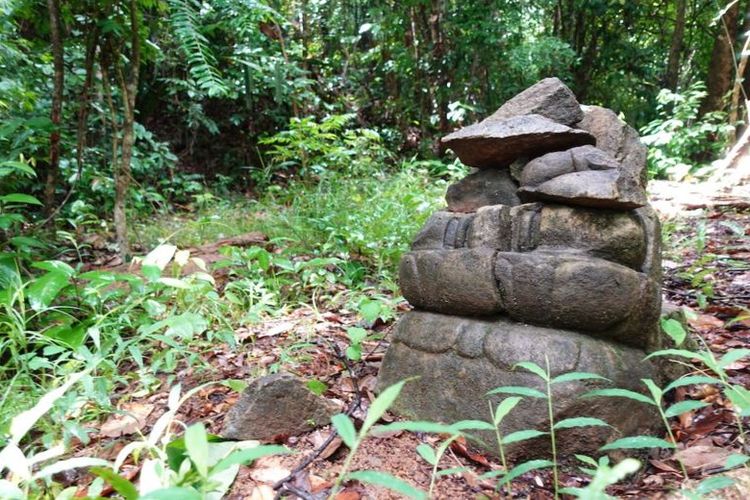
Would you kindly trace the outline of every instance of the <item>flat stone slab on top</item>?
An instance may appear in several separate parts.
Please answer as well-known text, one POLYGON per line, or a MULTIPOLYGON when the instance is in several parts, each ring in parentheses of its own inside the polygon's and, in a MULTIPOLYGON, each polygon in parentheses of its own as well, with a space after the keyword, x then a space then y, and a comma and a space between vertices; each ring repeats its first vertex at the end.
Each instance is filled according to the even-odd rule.
POLYGON ((541 115, 560 124, 571 126, 583 119, 584 115, 578 102, 572 91, 558 78, 553 77, 544 79, 523 91, 504 103, 495 113, 488 117, 485 121, 497 121, 520 115, 535 114, 541 115))
POLYGON ((485 121, 461 129, 441 139, 448 148, 452 149, 463 163, 469 166, 480 168, 505 167, 518 158, 533 158, 554 151, 559 151, 588 144, 595 144, 595 138, 590 133, 563 125, 535 113, 496 121, 485 121))

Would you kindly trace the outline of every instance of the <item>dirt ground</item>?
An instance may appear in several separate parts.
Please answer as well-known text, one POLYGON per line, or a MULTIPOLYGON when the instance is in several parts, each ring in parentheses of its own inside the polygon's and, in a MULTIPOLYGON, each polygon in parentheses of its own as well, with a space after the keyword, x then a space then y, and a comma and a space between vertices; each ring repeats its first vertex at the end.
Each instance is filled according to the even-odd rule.
MULTIPOLYGON (((689 321, 692 336, 719 354, 730 348, 750 347, 750 206, 737 198, 718 200, 709 193, 685 195, 674 191, 682 186, 659 185, 652 189, 653 200, 668 229, 670 243, 664 255, 664 300, 675 306, 688 308, 695 313, 689 321)), ((275 364, 284 360, 283 369, 307 379, 319 379, 329 387, 324 395, 352 411, 354 421, 361 424, 373 395, 376 378, 393 324, 376 324, 372 327, 384 339, 365 343, 363 360, 348 367, 340 354, 347 346, 346 327, 357 325, 358 318, 350 311, 341 309, 324 311, 302 308, 283 316, 235 333, 243 343, 237 348, 220 345, 202 355, 210 370, 185 369, 177 375, 185 388, 211 380, 248 379, 264 374, 275 364), (296 353, 289 363, 290 348, 296 353)), ((332 430, 326 427, 301 436, 280 436, 278 442, 297 452, 293 455, 260 459, 250 467, 242 467, 228 498, 257 500, 276 498, 281 480, 302 499, 325 499, 348 450, 337 437, 328 447, 321 447, 332 430), (297 467, 311 453, 317 458, 304 468, 297 467)), ((743 452, 730 404, 714 386, 688 386, 677 397, 695 399, 711 403, 672 422, 678 448, 695 482, 719 471, 728 454, 743 452)), ((462 467, 466 469, 437 479, 434 497, 444 499, 517 498, 552 498, 551 477, 548 471, 528 473, 513 482, 509 491, 497 492, 495 482, 479 476, 501 467, 496 460, 468 447, 465 442, 456 442, 445 455, 439 469, 462 467)), ((431 468, 414 450, 420 442, 435 443, 437 436, 403 432, 366 439, 352 465, 352 471, 369 469, 388 472, 426 491, 430 485, 431 468)), ((618 497, 667 498, 670 490, 678 488, 681 480, 680 468, 671 456, 655 453, 640 457, 645 465, 635 476, 609 490, 618 497)), ((211 432, 219 433, 226 412, 239 394, 226 386, 217 384, 204 388, 181 408, 179 418, 186 424, 203 421, 211 432)), ((129 411, 144 414, 136 429, 145 434, 166 409, 167 385, 162 392, 143 398, 130 397, 128 387, 115 395, 129 411)), ((98 439, 76 454, 112 459, 128 440, 128 436, 112 437, 105 432, 118 421, 103 423, 98 439)), ((385 490, 353 482, 336 496, 340 500, 403 498, 385 490)), ((743 359, 728 367, 732 381, 750 387, 750 359, 743 359)), ((567 462, 563 464, 561 482, 566 486, 585 486, 587 477, 567 462)), ((726 498, 748 498, 747 477, 741 472, 730 472, 741 479, 740 486, 719 493, 726 498)), ((209 263, 220 244, 197 249, 209 263)), ((253 235, 254 242, 263 235, 253 235)), ((84 479, 71 477, 71 482, 84 479)))

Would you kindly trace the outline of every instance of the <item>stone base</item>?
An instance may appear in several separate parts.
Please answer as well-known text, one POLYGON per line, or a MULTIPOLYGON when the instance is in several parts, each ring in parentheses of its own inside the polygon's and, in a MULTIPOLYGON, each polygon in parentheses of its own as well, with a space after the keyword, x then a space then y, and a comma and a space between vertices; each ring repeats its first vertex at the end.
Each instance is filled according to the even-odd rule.
MULTIPOLYGON (((517 362, 531 361, 543 367, 548 356, 552 376, 575 371, 592 372, 608 378, 612 383, 592 380, 555 384, 553 395, 555 420, 584 416, 600 418, 613 427, 589 427, 560 430, 558 436, 558 448, 568 454, 581 453, 599 456, 598 448, 610 440, 629 435, 650 434, 661 428, 661 422, 654 408, 629 399, 606 397, 579 399, 580 395, 595 388, 616 387, 643 392, 642 378, 652 378, 659 384, 657 367, 644 360, 644 351, 600 340, 570 331, 531 326, 500 318, 485 320, 414 311, 405 315, 396 326, 391 345, 384 359, 379 376, 378 391, 408 377, 420 377, 407 383, 393 408, 396 413, 411 419, 434 421, 448 424, 467 419, 490 420, 488 398, 495 406, 505 395, 487 397, 485 393, 499 386, 524 386, 545 391, 544 382, 526 370, 512 368, 517 362)), ((523 429, 548 430, 546 400, 526 398, 506 417, 500 429, 505 434, 523 429)), ((515 460, 541 457, 549 454, 549 438, 545 437, 521 442, 507 448, 506 453, 515 460)), ((495 436, 489 431, 476 434, 483 448, 497 455, 495 436)))

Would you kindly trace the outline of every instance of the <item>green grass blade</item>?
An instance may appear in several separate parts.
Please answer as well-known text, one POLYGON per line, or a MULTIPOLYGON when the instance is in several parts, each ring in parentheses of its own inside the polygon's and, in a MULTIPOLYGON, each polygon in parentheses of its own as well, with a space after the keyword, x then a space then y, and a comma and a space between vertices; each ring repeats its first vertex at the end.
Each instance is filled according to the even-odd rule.
POLYGON ((654 448, 664 448, 671 449, 675 448, 675 445, 663 439, 649 436, 634 436, 619 439, 600 448, 601 451, 604 451, 618 449, 631 449, 654 448))
POLYGON ((426 493, 414 487, 405 481, 386 473, 374 471, 358 471, 348 474, 347 479, 360 481, 378 486, 384 487, 413 499, 424 500, 428 499, 426 493))

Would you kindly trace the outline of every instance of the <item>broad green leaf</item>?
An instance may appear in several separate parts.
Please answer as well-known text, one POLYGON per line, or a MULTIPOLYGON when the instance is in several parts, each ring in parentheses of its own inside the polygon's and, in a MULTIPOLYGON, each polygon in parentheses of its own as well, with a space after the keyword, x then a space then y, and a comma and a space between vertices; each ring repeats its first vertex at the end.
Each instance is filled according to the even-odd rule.
POLYGON ((442 434, 452 434, 456 432, 456 429, 449 425, 426 421, 400 421, 384 425, 377 426, 374 430, 379 433, 383 433, 397 431, 403 431, 442 434))
POLYGON ((522 430, 511 433, 503 437, 502 441, 504 445, 526 440, 542 436, 549 433, 531 429, 526 430, 522 430))
POLYGON ((505 386, 496 388, 488 392, 487 395, 500 394, 511 394, 536 398, 545 399, 547 398, 547 395, 542 392, 538 390, 526 387, 520 386, 505 386))
POLYGON ((723 356, 722 356, 718 362, 718 367, 725 368, 731 364, 745 357, 750 356, 750 349, 744 348, 740 349, 733 349, 729 351, 723 356))
POLYGON ((462 420, 464 421, 455 422, 449 426, 457 431, 474 430, 488 430, 495 431, 495 426, 489 422, 478 420, 462 420))
POLYGON ((664 413, 667 418, 675 417, 687 412, 707 406, 709 404, 701 401, 687 400, 677 403, 669 407, 664 413))
POLYGON ((52 260, 47 261, 37 262, 32 264, 32 267, 46 271, 51 272, 59 272, 66 275, 68 277, 73 277, 77 272, 68 264, 64 262, 60 261, 52 260))
POLYGON ((434 466, 437 462, 437 457, 433 448, 425 443, 421 443, 415 448, 420 457, 422 457, 425 461, 434 466))
POLYGON ((619 439, 600 448, 601 451, 604 451, 616 449, 630 449, 653 448, 664 448, 671 449, 676 448, 674 444, 662 439, 649 436, 634 436, 619 439))
POLYGON ((588 380, 597 380, 610 381, 607 378, 597 374, 585 372, 568 372, 554 377, 551 381, 553 384, 573 381, 588 380))
POLYGON ((391 405, 395 402, 407 380, 404 380, 393 385, 387 388, 374 400, 370 406, 366 417, 363 423, 362 429, 365 433, 378 421, 391 405))
POLYGON ((141 271, 143 275, 148 281, 153 283, 158 281, 161 277, 161 271, 158 266, 154 265, 142 264, 141 271))
POLYGON ((647 360, 654 357, 665 357, 672 356, 681 357, 693 360, 702 360, 702 355, 699 353, 687 350, 679 349, 666 349, 653 352, 644 358, 647 360))
POLYGON ((17 236, 9 239, 10 243, 14 245, 17 249, 38 248, 47 248, 50 246, 46 243, 36 238, 29 237, 23 236, 17 236))
POLYGON ((319 396, 323 394, 328 390, 328 386, 320 380, 315 379, 309 380, 306 384, 306 386, 310 391, 319 396))
POLYGON ((609 424, 602 420, 597 418, 591 417, 576 417, 572 418, 568 418, 555 423, 554 429, 562 429, 578 427, 597 426, 609 426, 609 424))
POLYGON ((38 199, 33 196, 19 193, 12 193, 4 196, 0 196, 0 200, 4 203, 16 203, 38 205, 43 205, 38 199))
POLYGON ((605 397, 622 397, 648 404, 655 405, 655 402, 646 396, 626 389, 614 388, 610 388, 606 389, 599 389, 588 392, 581 396, 583 398, 604 396, 605 397))
POLYGON ((76 457, 55 462, 43 468, 34 474, 34 480, 38 479, 47 478, 64 471, 82 468, 86 468, 95 466, 102 467, 111 467, 112 464, 106 460, 92 457, 76 457))
POLYGON ((207 434, 203 423, 197 423, 187 428, 184 435, 186 449, 189 457, 195 466, 199 474, 204 477, 207 477, 208 469, 208 457, 209 455, 207 434))
POLYGON ((724 466, 725 469, 731 469, 744 464, 750 459, 750 457, 746 455, 742 454, 733 454, 728 457, 724 466))
POLYGON ((672 339, 677 346, 681 345, 685 339, 687 334, 682 324, 678 321, 674 319, 669 319, 661 318, 661 327, 664 332, 672 339))
POLYGON ((151 491, 141 496, 138 500, 204 500, 202 495, 192 488, 182 487, 171 487, 151 491))
POLYGON ((357 441, 357 437, 355 428, 352 422, 346 414, 337 414, 331 418, 331 422, 346 446, 353 450, 357 441))
POLYGON ((279 445, 263 445, 252 448, 248 448, 235 451, 215 464, 211 470, 211 475, 222 471, 234 465, 247 465, 256 460, 262 457, 274 455, 292 454, 291 450, 279 445))
POLYGON ((366 330, 360 327, 351 327, 347 329, 347 335, 351 342, 355 344, 360 344, 364 340, 365 340, 368 334, 366 330))
POLYGON ((445 469, 441 470, 436 473, 436 476, 440 477, 448 475, 464 473, 463 472, 470 470, 468 467, 452 467, 454 468, 445 469))
POLYGON ((499 483, 501 486, 530 471, 545 468, 553 467, 554 463, 548 460, 540 459, 536 459, 525 462, 516 466, 512 469, 504 476, 502 478, 499 483))
POLYGON ((362 353, 362 348, 360 344, 349 345, 345 351, 347 358, 353 361, 360 361, 362 353))
POLYGON ((515 364, 513 368, 520 367, 536 375, 546 381, 549 380, 549 376, 543 368, 536 364, 532 362, 520 362, 515 364))
POLYGON ((36 311, 40 311, 48 307, 58 295, 69 283, 69 278, 65 273, 58 271, 49 272, 31 281, 31 285, 26 290, 26 294, 29 300, 30 306, 36 311))
POLYGON ((579 454, 575 454, 575 456, 578 460, 594 467, 598 467, 598 463, 592 458, 588 456, 579 454))
POLYGON ((675 388, 684 386, 688 385, 701 384, 717 384, 721 382, 719 379, 712 377, 701 375, 695 375, 691 376, 685 376, 678 379, 674 381, 665 387, 664 394, 675 388))
POLYGON ((732 385, 723 392, 741 416, 748 416, 750 413, 750 391, 739 385, 732 385))
POLYGON ((494 413, 494 417, 493 421, 496 426, 500 424, 504 418, 506 416, 513 410, 522 399, 522 398, 517 396, 513 396, 505 399, 498 404, 496 409, 494 413))
POLYGON ((138 491, 134 484, 111 469, 102 467, 91 467, 89 471, 107 482, 126 500, 134 500, 138 499, 138 491))
POLYGON ((700 495, 705 495, 710 492, 729 487, 736 483, 733 479, 726 476, 712 476, 700 482, 694 491, 700 495))
POLYGON ((36 173, 32 167, 24 162, 16 161, 6 161, 0 162, 0 167, 5 173, 0 175, 1 176, 6 175, 11 172, 14 171, 22 173, 29 177, 35 177, 36 173))
POLYGON ((380 302, 372 300, 366 300, 359 306, 359 311, 363 318, 366 322, 371 324, 375 322, 379 316, 381 311, 381 306, 380 302))
POLYGON ((660 403, 663 396, 662 390, 650 379, 642 379, 642 381, 646 386, 649 390, 652 396, 654 402, 660 403))
POLYGON ((427 496, 424 492, 412 486, 406 482, 389 474, 375 471, 357 471, 347 475, 347 479, 351 480, 355 480, 387 488, 410 498, 421 500, 426 500, 427 496))

